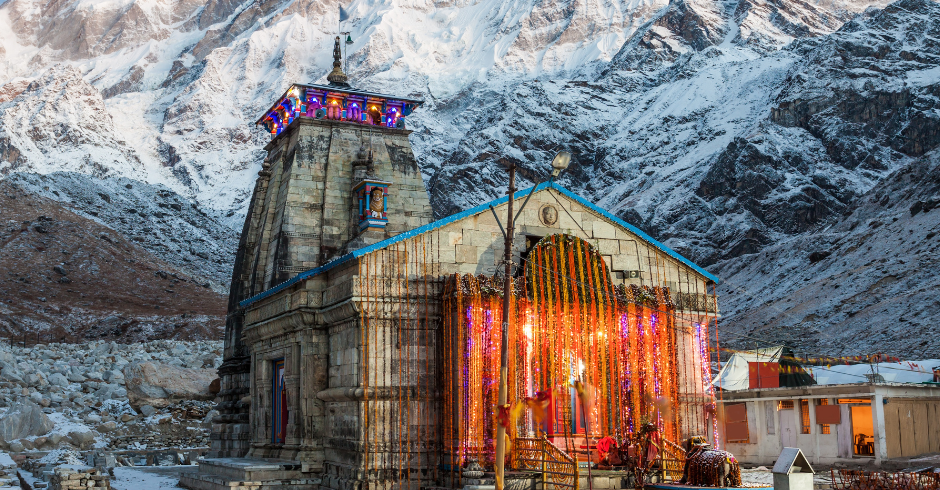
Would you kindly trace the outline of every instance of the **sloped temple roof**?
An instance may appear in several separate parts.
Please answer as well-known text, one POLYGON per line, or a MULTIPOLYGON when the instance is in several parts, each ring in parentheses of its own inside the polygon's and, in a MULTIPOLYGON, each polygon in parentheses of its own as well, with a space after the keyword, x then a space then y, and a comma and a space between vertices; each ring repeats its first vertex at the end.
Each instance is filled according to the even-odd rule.
MULTIPOLYGON (((301 273, 282 283, 239 303, 242 308, 270 296, 301 281, 318 275, 345 263, 397 243, 417 236, 474 215, 488 211, 490 206, 500 205, 508 201, 508 195, 452 215, 346 254, 321 266, 301 273)), ((547 189, 553 189, 616 224, 623 227, 658 249, 682 263, 716 284, 720 283, 720 279, 637 228, 554 182, 545 182, 535 187, 535 193, 547 189)), ((533 188, 516 191, 514 199, 524 198, 533 188)))

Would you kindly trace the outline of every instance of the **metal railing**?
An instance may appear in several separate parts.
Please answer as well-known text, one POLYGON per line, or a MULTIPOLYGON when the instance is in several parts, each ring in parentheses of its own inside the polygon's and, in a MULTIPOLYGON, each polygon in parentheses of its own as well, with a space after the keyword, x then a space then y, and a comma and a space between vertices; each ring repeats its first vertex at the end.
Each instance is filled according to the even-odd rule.
POLYGON ((685 457, 686 452, 681 446, 666 439, 662 439, 662 444, 659 461, 662 472, 662 477, 664 481, 677 481, 681 479, 684 471, 685 457))
POLYGON ((544 436, 537 438, 516 438, 513 442, 513 463, 516 469, 537 471, 541 473, 542 490, 569 488, 575 490, 579 490, 579 472, 577 460, 556 446, 544 436), (553 487, 547 487, 549 483, 553 487))
POLYGON ((940 474, 934 473, 908 473, 875 471, 875 472, 855 470, 831 469, 831 485, 833 489, 870 490, 940 490, 940 474))
POLYGON ((702 311, 712 313, 716 312, 716 305, 713 297, 706 294, 696 293, 691 293, 677 292, 673 294, 673 300, 678 310, 702 311))

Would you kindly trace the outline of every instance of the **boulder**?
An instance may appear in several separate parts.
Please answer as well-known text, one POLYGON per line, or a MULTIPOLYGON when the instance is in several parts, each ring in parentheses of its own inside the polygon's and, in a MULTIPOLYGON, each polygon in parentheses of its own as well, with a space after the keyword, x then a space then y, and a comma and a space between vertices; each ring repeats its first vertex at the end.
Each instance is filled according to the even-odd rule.
POLYGON ((153 406, 149 405, 142 405, 138 410, 144 417, 148 417, 156 413, 156 409, 153 406))
POLYGON ((74 445, 80 448, 85 448, 89 446, 94 443, 94 434, 90 431, 71 431, 68 435, 73 444, 74 445))
POLYGON ((31 436, 39 436, 50 432, 54 428, 53 424, 38 405, 27 399, 20 399, 10 407, 6 414, 0 419, 0 437, 5 441, 11 441, 31 436))
POLYGON ((4 365, 0 371, 0 378, 6 381, 19 384, 23 384, 24 382, 21 375, 15 367, 11 365, 4 365))
POLYGON ((94 396, 98 399, 103 401, 111 398, 113 392, 117 389, 116 385, 101 383, 98 390, 96 391, 94 396))
POLYGON ((105 433, 113 431, 117 428, 117 424, 113 421, 109 421, 101 424, 97 427, 98 432, 105 433))
POLYGON ((27 385, 31 387, 43 387, 47 385, 47 382, 44 376, 37 372, 27 374, 24 378, 24 381, 26 381, 27 385))
POLYGON ((126 365, 124 369, 125 386, 130 404, 136 409, 144 405, 160 408, 183 400, 212 400, 215 396, 210 389, 210 385, 217 375, 216 370, 212 369, 189 369, 151 362, 138 362, 126 365))
POLYGON ((66 388, 69 384, 69 381, 67 377, 60 373, 57 372, 52 374, 48 377, 48 381, 50 385, 66 388))

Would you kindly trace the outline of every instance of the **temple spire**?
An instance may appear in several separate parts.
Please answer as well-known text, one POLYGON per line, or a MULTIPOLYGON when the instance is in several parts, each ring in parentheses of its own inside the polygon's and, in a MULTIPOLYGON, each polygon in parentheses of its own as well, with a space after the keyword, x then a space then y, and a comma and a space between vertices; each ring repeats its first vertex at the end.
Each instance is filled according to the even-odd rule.
POLYGON ((333 53, 334 60, 333 65, 333 69, 327 77, 330 85, 349 87, 347 75, 342 71, 342 54, 340 44, 340 36, 336 36, 333 53))

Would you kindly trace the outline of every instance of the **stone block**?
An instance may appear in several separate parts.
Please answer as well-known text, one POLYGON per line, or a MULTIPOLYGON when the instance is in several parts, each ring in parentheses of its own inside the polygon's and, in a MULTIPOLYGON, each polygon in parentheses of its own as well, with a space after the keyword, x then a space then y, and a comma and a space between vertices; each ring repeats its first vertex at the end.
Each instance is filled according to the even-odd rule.
POLYGON ((605 221, 600 220, 596 220, 592 222, 593 237, 597 238, 616 239, 616 231, 615 227, 611 224, 605 221))
POLYGON ((456 246, 456 262, 459 264, 476 264, 479 256, 478 247, 460 244, 456 246))
POLYGON ((604 255, 616 255, 621 253, 619 241, 615 240, 607 239, 598 239, 596 244, 600 253, 604 255))

